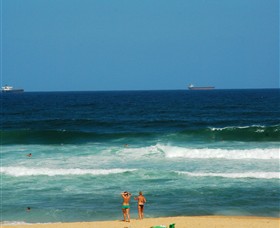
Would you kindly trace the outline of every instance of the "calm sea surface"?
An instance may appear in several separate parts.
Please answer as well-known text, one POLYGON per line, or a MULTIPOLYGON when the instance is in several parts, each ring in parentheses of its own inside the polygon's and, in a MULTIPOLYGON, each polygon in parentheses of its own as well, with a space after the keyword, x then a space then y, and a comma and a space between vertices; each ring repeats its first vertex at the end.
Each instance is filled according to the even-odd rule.
MULTIPOLYGON (((280 90, 276 89, 263 90, 163 91, 77 92, 27 92, 20 94, 1 94, 1 223, 37 223, 106 220, 122 219, 121 205, 122 201, 120 194, 123 191, 131 191, 136 196, 141 189, 148 200, 144 210, 147 217, 190 215, 247 215, 280 217, 280 177, 279 158, 280 136, 280 90), (27 212, 26 207, 31 207, 31 211, 27 212), (31 152, 31 157, 25 156, 31 152)), ((131 218, 137 218, 136 200, 131 201, 131 218)))

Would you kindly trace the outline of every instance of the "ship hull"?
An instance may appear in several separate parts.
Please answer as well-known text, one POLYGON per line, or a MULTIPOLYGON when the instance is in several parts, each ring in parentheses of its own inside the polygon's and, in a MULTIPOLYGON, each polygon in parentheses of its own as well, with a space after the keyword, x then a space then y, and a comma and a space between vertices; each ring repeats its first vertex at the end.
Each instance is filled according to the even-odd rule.
POLYGON ((212 90, 216 87, 209 86, 207 87, 188 87, 190 91, 191 90, 212 90))
POLYGON ((1 90, 2 93, 21 93, 25 91, 22 89, 13 89, 11 90, 1 90))

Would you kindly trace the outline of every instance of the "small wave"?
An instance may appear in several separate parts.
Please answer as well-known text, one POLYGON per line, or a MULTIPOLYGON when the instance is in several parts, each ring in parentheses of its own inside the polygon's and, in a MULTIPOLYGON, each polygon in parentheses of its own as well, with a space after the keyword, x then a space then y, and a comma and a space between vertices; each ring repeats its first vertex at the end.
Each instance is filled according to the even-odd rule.
MULTIPOLYGON (((15 226, 15 227, 23 225, 25 226, 26 225, 33 225, 37 224, 40 225, 53 224, 52 222, 40 223, 28 223, 24 221, 4 221, 0 222, 0 224, 1 228, 3 227, 1 226, 15 226)), ((62 222, 56 222, 54 223, 58 223, 58 224, 62 222)))
POLYGON ((236 173, 201 173, 183 172, 179 171, 175 173, 191 176, 198 177, 214 177, 233 178, 248 178, 265 179, 280 179, 280 172, 254 172, 236 173))
POLYGON ((92 175, 96 176, 101 175, 106 175, 122 173, 135 171, 137 169, 84 169, 77 169, 79 168, 71 169, 60 169, 40 168, 36 168, 16 167, 1 167, 1 173, 8 175, 17 177, 22 176, 34 176, 43 175, 48 176, 69 175, 92 175))
POLYGON ((32 223, 27 223, 23 221, 3 221, 1 222, 0 223, 1 228, 2 226, 13 225, 11 226, 18 225, 28 225, 32 223))
POLYGON ((256 125, 253 125, 249 126, 232 126, 216 128, 216 127, 209 128, 205 133, 208 134, 207 132, 210 131, 209 134, 212 138, 213 137, 217 139, 226 140, 249 141, 279 141, 280 138, 278 133, 280 129, 279 125, 268 126, 256 125))
POLYGON ((204 149, 185 148, 177 147, 163 146, 162 149, 165 153, 166 158, 178 158, 201 159, 230 159, 234 160, 245 159, 279 159, 280 155, 279 154, 279 150, 278 148, 268 149, 252 149, 236 150, 218 149, 214 149, 202 148, 204 149))
POLYGON ((209 128, 213 131, 218 131, 229 130, 242 129, 246 129, 253 128, 257 129, 261 128, 262 129, 266 128, 266 126, 260 125, 253 125, 249 126, 230 126, 226 127, 214 128, 216 127, 209 128))

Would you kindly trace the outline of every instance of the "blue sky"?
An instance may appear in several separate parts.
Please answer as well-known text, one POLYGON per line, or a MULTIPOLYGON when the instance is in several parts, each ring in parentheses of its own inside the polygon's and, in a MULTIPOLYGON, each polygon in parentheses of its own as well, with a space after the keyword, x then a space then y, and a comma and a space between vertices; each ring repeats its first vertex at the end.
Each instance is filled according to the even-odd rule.
POLYGON ((185 89, 190 82, 198 86, 212 85, 219 89, 256 88, 279 88, 279 0, 274 0, 1 0, 1 46, 2 50, 1 61, 1 85, 7 84, 23 88, 28 91, 138 90, 185 89))

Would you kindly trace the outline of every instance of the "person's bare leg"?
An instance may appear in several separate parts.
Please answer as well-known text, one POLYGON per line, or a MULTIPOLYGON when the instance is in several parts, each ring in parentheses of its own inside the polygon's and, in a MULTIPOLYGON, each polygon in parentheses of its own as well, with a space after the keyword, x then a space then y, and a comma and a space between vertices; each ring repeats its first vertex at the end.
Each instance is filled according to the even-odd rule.
POLYGON ((142 207, 140 208, 141 212, 141 219, 145 218, 144 217, 144 207, 142 207))
POLYGON ((126 221, 126 210, 124 209, 122 209, 124 220, 122 221, 126 221))
POLYGON ((141 219, 141 208, 138 204, 138 218, 141 219))
POLYGON ((130 208, 126 209, 128 222, 130 222, 130 216, 129 212, 130 214, 130 209, 128 209, 130 208))

